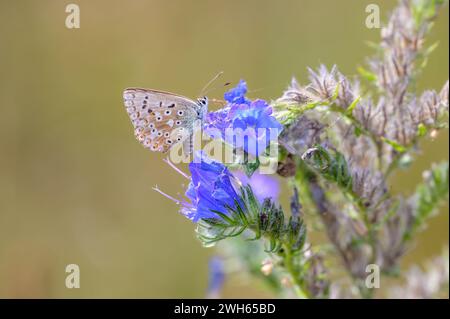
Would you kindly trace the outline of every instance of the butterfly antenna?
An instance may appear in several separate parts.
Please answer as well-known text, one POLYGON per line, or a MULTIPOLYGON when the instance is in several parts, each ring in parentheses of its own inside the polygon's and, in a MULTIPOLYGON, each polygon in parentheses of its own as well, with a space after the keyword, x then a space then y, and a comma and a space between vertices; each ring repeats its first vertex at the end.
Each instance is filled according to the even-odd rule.
POLYGON ((258 88, 250 90, 246 91, 249 93, 252 93, 259 92, 265 89, 266 88, 258 88))
POLYGON ((221 105, 225 105, 227 104, 226 101, 218 99, 213 99, 215 98, 209 100, 213 103, 216 103, 221 105))
MULTIPOLYGON (((213 83, 225 72, 221 71, 215 75, 202 89, 200 92, 199 96, 203 96, 207 94, 207 93, 211 91, 211 88, 209 91, 208 89, 211 85, 213 83)), ((214 89, 213 87, 212 89, 214 89)))

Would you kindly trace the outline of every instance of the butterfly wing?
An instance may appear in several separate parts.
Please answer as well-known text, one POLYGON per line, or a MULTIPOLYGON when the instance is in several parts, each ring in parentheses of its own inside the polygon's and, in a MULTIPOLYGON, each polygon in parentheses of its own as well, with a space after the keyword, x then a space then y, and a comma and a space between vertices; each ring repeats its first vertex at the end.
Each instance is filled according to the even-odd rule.
POLYGON ((198 108, 197 103, 185 97, 178 95, 166 92, 137 88, 129 88, 124 90, 123 96, 126 109, 135 130, 135 135, 139 142, 145 147, 153 151, 167 152, 172 146, 183 141, 192 134, 193 124, 199 116, 197 112, 198 108))

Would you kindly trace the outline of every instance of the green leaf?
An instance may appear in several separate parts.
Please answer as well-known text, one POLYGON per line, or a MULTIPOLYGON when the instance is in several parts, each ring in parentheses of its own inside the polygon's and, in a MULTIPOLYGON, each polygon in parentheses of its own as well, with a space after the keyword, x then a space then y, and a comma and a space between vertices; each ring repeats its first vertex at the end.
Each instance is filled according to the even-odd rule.
POLYGON ((367 80, 367 81, 371 82, 375 82, 377 79, 377 77, 375 73, 371 72, 366 69, 362 67, 358 67, 357 70, 361 76, 367 80))
POLYGON ((415 194, 412 199, 415 209, 413 225, 410 230, 405 235, 406 239, 410 238, 413 233, 425 225, 426 220, 434 214, 441 203, 446 199, 448 199, 449 187, 449 166, 448 162, 441 162, 443 163, 433 165, 431 170, 424 172, 424 182, 417 186, 415 194))
POLYGON ((421 122, 418 126, 417 136, 422 137, 426 135, 427 133, 427 127, 422 123, 421 122))
POLYGON ((339 92, 340 86, 338 82, 334 90, 333 94, 331 98, 331 102, 332 101, 336 100, 339 94, 339 92))
POLYGON ((436 42, 431 45, 425 50, 423 54, 426 56, 430 55, 439 45, 439 42, 438 41, 436 42))
POLYGON ((255 171, 259 168, 260 164, 258 157, 255 162, 248 162, 243 164, 244 171, 247 176, 250 177, 252 176, 255 171))
POLYGON ((400 205, 400 204, 399 200, 395 200, 391 206, 390 206, 388 211, 387 212, 382 218, 379 222, 374 225, 374 229, 377 230, 381 229, 381 227, 395 215, 400 205))
POLYGON ((346 114, 350 116, 351 116, 353 111, 357 105, 357 104, 360 100, 360 97, 357 97, 350 105, 346 110, 346 114))
POLYGON ((397 141, 390 140, 384 137, 382 137, 382 140, 394 148, 397 152, 402 153, 403 153, 408 150, 407 149, 406 147, 396 142, 397 141))
POLYGON ((342 154, 335 150, 328 150, 318 144, 317 146, 309 150, 302 155, 303 161, 311 168, 326 179, 333 182, 337 183, 337 185, 345 190, 351 189, 352 185, 352 178, 345 158, 342 154))

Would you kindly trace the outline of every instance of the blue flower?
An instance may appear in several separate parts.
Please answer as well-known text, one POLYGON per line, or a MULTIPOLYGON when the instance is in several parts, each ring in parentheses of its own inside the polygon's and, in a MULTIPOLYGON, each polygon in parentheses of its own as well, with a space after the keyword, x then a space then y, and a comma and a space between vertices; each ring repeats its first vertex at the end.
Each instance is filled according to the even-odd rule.
POLYGON ((234 113, 229 106, 216 111, 208 113, 206 119, 205 127, 205 131, 213 137, 217 138, 221 137, 223 139, 225 134, 225 130, 229 127, 234 113), (215 133, 218 132, 218 134, 215 133))
POLYGON ((245 81, 241 79, 237 86, 231 89, 224 94, 224 99, 230 104, 249 104, 250 102, 245 96, 247 92, 247 86, 245 81))
POLYGON ((244 136, 237 136, 237 140, 244 145, 236 145, 236 147, 241 147, 248 153, 258 156, 262 154, 270 143, 272 141, 276 140, 282 129, 282 125, 271 115, 272 111, 269 105, 263 100, 254 100, 247 108, 237 111, 234 117, 232 124, 233 129, 241 129, 240 133, 244 136))
POLYGON ((280 185, 278 179, 269 175, 259 173, 255 171, 250 178, 242 172, 236 172, 235 177, 239 179, 242 185, 249 185, 252 189, 254 194, 261 204, 265 199, 270 198, 272 202, 277 202, 279 198, 280 192, 280 185))
POLYGON ((260 100, 250 101, 245 96, 247 89, 245 81, 241 80, 236 87, 225 93, 224 98, 228 102, 227 106, 215 112, 208 113, 205 128, 208 133, 214 138, 221 138, 226 141, 232 143, 235 148, 243 148, 247 153, 258 156, 262 154, 270 143, 272 141, 276 140, 283 127, 272 115, 272 110, 265 100, 260 100), (226 136, 228 132, 234 136, 226 136))
POLYGON ((194 161, 189 164, 189 169, 191 173, 191 180, 186 195, 191 203, 183 202, 181 212, 188 218, 195 222, 201 219, 216 218, 221 218, 214 212, 219 212, 223 214, 228 214, 228 208, 235 209, 237 205, 242 205, 242 201, 236 191, 234 186, 235 178, 223 164, 210 159, 205 156, 203 152, 197 152, 194 161))
POLYGON ((223 262, 221 258, 217 256, 210 257, 210 259, 208 264, 209 272, 207 295, 208 298, 218 298, 222 289, 224 282, 225 278, 225 274, 223 262))

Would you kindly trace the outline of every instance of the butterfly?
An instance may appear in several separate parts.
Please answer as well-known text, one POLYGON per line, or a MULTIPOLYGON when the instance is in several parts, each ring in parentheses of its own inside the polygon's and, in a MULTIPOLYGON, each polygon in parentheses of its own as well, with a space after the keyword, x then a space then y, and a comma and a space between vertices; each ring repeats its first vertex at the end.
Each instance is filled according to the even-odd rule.
POLYGON ((136 138, 143 146, 153 151, 166 152, 172 147, 180 143, 184 143, 184 151, 190 153, 192 150, 192 136, 194 133, 194 126, 198 120, 201 125, 204 123, 208 107, 208 98, 205 96, 194 101, 186 97, 171 93, 155 90, 139 88, 128 88, 123 91, 124 105, 133 125, 136 138))

